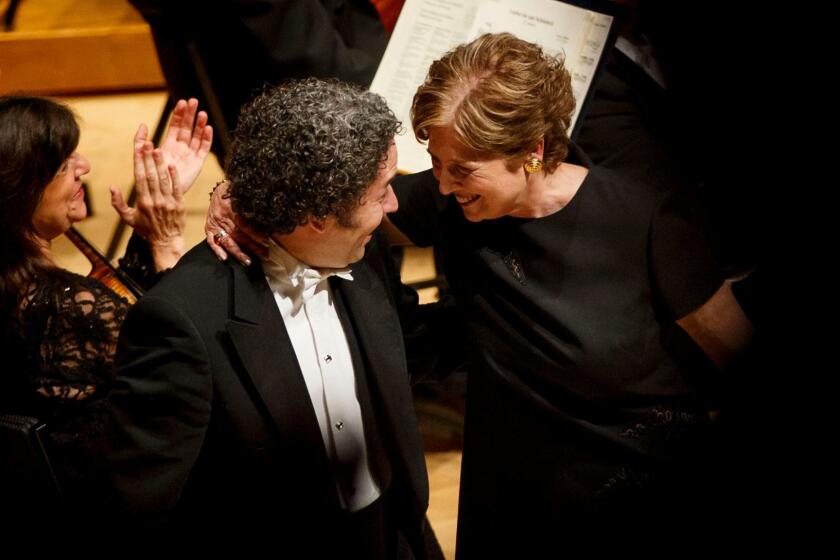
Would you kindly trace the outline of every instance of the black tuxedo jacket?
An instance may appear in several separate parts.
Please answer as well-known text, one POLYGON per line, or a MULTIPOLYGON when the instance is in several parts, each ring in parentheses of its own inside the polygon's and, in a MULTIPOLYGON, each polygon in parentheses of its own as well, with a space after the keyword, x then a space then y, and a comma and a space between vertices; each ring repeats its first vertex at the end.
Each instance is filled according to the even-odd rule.
MULTIPOLYGON (((179 264, 132 308, 124 324, 117 354, 117 377, 110 404, 114 423, 108 462, 120 509, 135 516, 167 517, 170 526, 201 525, 206 529, 239 530, 266 528, 282 542, 299 543, 314 553, 313 542, 329 551, 341 545, 330 541, 330 527, 342 520, 335 483, 311 401, 283 321, 258 261, 248 269, 230 260, 221 263, 203 242, 183 257, 179 264)), ((369 400, 391 471, 390 499, 395 522, 416 553, 422 549, 422 525, 428 502, 428 483, 408 379, 400 324, 376 242, 371 242, 365 259, 352 265, 353 281, 331 278, 333 291, 343 304, 342 322, 351 328, 365 372, 369 400)))

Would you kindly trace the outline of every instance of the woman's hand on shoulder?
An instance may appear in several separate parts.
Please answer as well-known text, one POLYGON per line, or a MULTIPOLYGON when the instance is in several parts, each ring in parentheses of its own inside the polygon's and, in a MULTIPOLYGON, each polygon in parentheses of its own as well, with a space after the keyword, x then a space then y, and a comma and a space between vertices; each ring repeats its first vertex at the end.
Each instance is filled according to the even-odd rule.
POLYGON ((266 256, 268 238, 255 232, 239 220, 232 208, 229 194, 230 184, 226 181, 222 181, 214 188, 211 194, 205 228, 207 243, 220 260, 226 260, 229 254, 246 266, 251 265, 251 259, 244 251, 260 256, 266 256))

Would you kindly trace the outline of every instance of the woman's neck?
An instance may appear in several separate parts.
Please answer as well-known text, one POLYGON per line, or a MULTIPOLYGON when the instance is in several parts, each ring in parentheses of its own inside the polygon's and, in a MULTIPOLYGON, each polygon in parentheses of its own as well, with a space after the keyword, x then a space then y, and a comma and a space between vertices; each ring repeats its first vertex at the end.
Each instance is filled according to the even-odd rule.
POLYGON ((40 254, 46 262, 51 263, 53 262, 53 255, 52 251, 51 240, 44 239, 40 236, 36 235, 35 240, 40 250, 40 254))
POLYGON ((574 197, 583 183, 589 171, 586 167, 562 162, 551 174, 537 173, 527 176, 528 184, 522 201, 514 211, 510 213, 511 216, 523 218, 541 218, 562 210, 574 197))

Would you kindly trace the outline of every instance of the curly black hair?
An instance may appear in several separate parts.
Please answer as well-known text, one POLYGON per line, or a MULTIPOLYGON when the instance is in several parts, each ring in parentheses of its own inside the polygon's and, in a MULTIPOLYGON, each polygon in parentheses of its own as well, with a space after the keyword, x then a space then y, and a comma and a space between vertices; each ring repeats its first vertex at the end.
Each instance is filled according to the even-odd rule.
POLYGON ((226 176, 232 183, 230 194, 235 212, 257 231, 266 234, 288 234, 312 216, 321 219, 334 215, 342 225, 349 225, 351 215, 368 186, 372 183, 386 160, 389 147, 402 126, 382 97, 338 80, 309 79, 288 82, 265 91, 241 110, 226 168, 226 176))

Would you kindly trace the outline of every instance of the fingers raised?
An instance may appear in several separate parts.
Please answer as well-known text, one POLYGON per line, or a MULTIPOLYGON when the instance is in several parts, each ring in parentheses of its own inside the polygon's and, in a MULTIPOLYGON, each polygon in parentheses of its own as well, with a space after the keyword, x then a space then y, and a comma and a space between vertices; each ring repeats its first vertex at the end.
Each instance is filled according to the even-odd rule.
POLYGON ((198 106, 198 101, 194 98, 190 98, 186 103, 186 107, 183 113, 181 123, 177 130, 177 140, 186 144, 190 143, 193 133, 195 119, 198 106))
MULTIPOLYGON (((171 197, 173 188, 171 183, 167 165, 166 165, 163 154, 160 149, 154 149, 152 152, 152 157, 154 164, 154 172, 152 173, 156 179, 159 190, 159 194, 165 197, 170 195, 171 197)), ((147 174, 150 171, 147 167, 147 174)))

